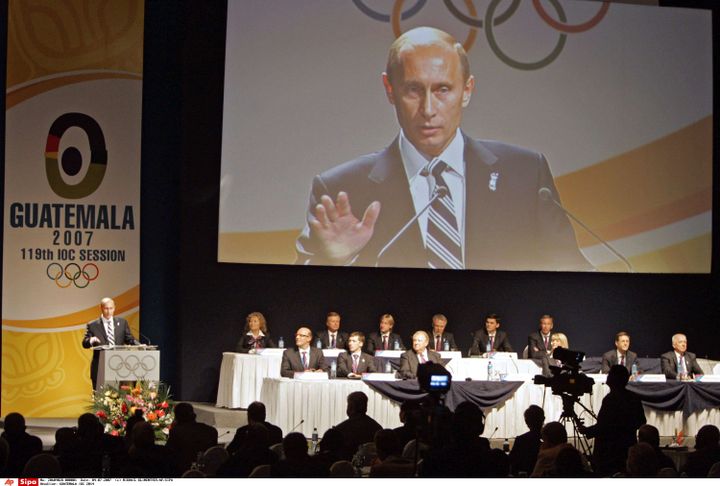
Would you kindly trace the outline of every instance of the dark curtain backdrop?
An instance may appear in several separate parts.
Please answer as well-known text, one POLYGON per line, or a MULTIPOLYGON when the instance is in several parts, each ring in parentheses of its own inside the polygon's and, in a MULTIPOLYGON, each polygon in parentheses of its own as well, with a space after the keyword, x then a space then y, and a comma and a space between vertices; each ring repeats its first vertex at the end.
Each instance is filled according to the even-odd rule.
MULTIPOLYGON (((453 272, 417 270, 335 268, 218 264, 217 243, 226 3, 206 1, 148 1, 146 10, 143 124, 141 290, 142 330, 162 348, 162 373, 178 399, 215 402, 222 352, 233 350, 241 334, 245 316, 253 310, 265 314, 274 337, 283 336, 287 344, 300 324, 322 329, 326 312, 334 310, 342 315, 343 329, 375 330, 379 314, 390 312, 396 317, 396 330, 408 341, 412 330, 429 327, 431 314, 446 313, 450 326, 463 350, 470 346, 470 333, 482 325, 485 313, 499 313, 513 346, 520 352, 542 313, 554 314, 557 328, 569 336, 571 347, 595 356, 612 348, 614 333, 623 328, 632 334, 632 348, 642 356, 655 356, 670 349, 671 334, 681 330, 688 335, 690 349, 699 355, 720 359, 720 333, 718 243, 718 98, 715 92, 714 225, 713 273, 709 275, 645 275, 475 271, 453 272)), ((680 1, 674 4, 713 7, 715 60, 718 54, 718 7, 713 1, 697 2, 680 1)), ((715 62, 715 80, 720 79, 715 62)))

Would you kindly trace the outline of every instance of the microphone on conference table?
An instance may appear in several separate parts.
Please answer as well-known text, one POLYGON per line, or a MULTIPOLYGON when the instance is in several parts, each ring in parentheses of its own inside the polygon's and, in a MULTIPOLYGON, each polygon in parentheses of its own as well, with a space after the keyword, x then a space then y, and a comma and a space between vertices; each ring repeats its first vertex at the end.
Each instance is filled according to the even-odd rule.
POLYGON ((538 196, 545 201, 551 201, 569 217, 589 233, 599 242, 615 256, 625 264, 629 273, 635 273, 634 269, 629 261, 607 241, 598 235, 578 218, 564 207, 554 196, 551 190, 547 187, 543 187, 538 190, 538 196))
POLYGON ((140 338, 142 339, 144 339, 148 342, 145 344, 149 345, 152 345, 151 340, 145 335, 141 333, 140 334, 140 338))
POLYGON ((379 264, 380 260, 385 253, 406 231, 411 225, 415 223, 420 216, 429 209, 429 208, 436 200, 446 196, 449 192, 447 187, 443 185, 436 185, 431 198, 428 203, 409 220, 393 237, 381 250, 376 257, 375 266, 376 268, 379 264))
POLYGON ((304 419, 300 419, 302 420, 294 427, 287 433, 289 433, 293 432, 304 423, 304 419))
POLYGON ((488 437, 488 441, 492 439, 497 431, 499 430, 499 426, 496 426, 493 432, 489 438, 488 437))

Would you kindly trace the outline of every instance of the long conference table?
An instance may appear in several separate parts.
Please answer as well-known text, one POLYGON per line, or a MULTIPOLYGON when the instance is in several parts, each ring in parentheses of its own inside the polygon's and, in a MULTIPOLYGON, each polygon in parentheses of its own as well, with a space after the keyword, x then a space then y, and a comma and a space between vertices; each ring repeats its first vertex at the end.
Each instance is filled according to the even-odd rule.
MULTIPOLYGON (((255 355, 224 353, 221 367, 217 406, 229 408, 246 408, 252 401, 259 400, 266 405, 268 420, 282 428, 283 432, 298 431, 310 437, 315 427, 322 436, 324 431, 346 419, 346 398, 349 393, 360 390, 369 397, 368 414, 386 428, 394 428, 401 425, 399 418, 400 399, 422 394, 415 380, 390 380, 372 381, 341 379, 317 381, 303 381, 280 377, 281 353, 255 355)), ((452 390, 457 397, 487 397, 487 401, 479 400, 486 414, 485 437, 504 438, 514 437, 528 430, 522 417, 525 410, 531 404, 541 405, 545 412, 546 421, 558 420, 562 412, 562 400, 547 387, 533 384, 531 377, 541 372, 532 360, 492 360, 496 381, 487 381, 488 359, 452 357, 446 365, 453 376, 452 390)), ((704 399, 717 399, 720 395, 720 383, 634 383, 630 385, 636 392, 656 403, 645 402, 645 410, 648 423, 657 427, 663 436, 671 436, 682 430, 685 436, 694 435, 702 425, 713 424, 720 427, 720 407, 705 405, 704 399), (692 402, 692 407, 684 406, 677 401, 692 402), (658 410, 663 407, 677 410, 658 410)), ((588 375, 596 379, 591 393, 580 397, 580 403, 597 414, 608 389, 604 384, 604 375, 588 375)), ((589 426, 595 421, 579 405, 575 405, 575 411, 589 426)))

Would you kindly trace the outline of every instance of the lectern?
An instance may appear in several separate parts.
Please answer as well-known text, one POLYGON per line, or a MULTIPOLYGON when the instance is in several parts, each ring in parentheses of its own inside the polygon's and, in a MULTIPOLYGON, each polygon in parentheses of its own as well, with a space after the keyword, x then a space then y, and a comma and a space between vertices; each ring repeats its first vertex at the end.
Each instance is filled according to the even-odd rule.
POLYGON ((121 382, 129 381, 134 382, 139 380, 148 381, 160 381, 160 352, 156 346, 141 345, 135 346, 126 345, 110 347, 105 346, 101 348, 97 384, 98 390, 105 384, 116 386, 121 382))

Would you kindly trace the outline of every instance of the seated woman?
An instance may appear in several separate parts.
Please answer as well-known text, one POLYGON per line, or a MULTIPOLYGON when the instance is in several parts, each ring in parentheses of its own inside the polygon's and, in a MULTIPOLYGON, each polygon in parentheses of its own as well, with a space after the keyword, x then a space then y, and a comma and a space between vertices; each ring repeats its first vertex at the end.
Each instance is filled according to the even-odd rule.
POLYGON ((237 344, 236 351, 240 353, 255 353, 259 350, 265 348, 272 348, 276 347, 275 343, 271 339, 267 330, 267 324, 263 315, 258 312, 252 312, 246 317, 245 333, 237 344))
MULTIPOLYGON (((553 353, 557 347, 561 347, 567 349, 569 348, 568 340, 565 334, 559 332, 551 334, 550 342, 553 353)), ((553 358, 552 355, 544 355, 542 359, 542 374, 547 377, 551 377, 552 373, 549 367, 552 366, 561 366, 561 363, 553 358)))

